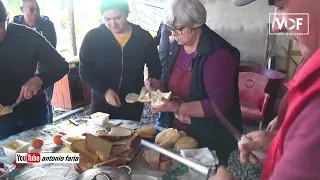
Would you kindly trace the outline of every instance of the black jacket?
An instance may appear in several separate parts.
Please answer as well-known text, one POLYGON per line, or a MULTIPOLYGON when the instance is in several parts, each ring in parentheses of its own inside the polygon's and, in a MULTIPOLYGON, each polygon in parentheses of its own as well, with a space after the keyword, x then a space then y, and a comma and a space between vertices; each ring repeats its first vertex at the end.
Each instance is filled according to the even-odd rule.
MULTIPOLYGON (((204 25, 198 46, 193 60, 191 82, 190 88, 189 101, 197 101, 208 98, 208 96, 205 90, 203 79, 203 67, 208 57, 217 51, 222 48, 226 48, 237 54, 238 60, 240 62, 240 54, 238 50, 217 34, 211 30, 210 30, 208 26, 204 25)), ((237 142, 220 122, 217 118, 195 118, 191 117, 191 136, 195 138, 198 142, 200 147, 208 147, 209 149, 216 150, 218 154, 218 156, 224 153, 227 154, 236 149, 237 147, 237 142)), ((239 101, 238 78, 237 76, 234 80, 235 87, 237 87, 234 91, 235 97, 233 106, 225 116, 233 126, 241 132, 243 131, 242 126, 242 118, 239 101)), ((176 41, 170 44, 166 58, 166 65, 164 78, 166 82, 166 86, 168 85, 168 81, 178 53, 181 46, 176 41)))
POLYGON ((132 24, 132 33, 130 38, 124 48, 119 45, 110 30, 103 24, 97 28, 90 30, 85 36, 80 49, 80 78, 93 89, 93 97, 96 100, 105 101, 104 95, 109 88, 113 89, 119 96, 122 103, 125 104, 125 96, 129 93, 139 93, 144 84, 144 65, 147 64, 149 75, 149 77, 159 79, 161 76, 161 67, 157 49, 154 40, 150 34, 139 26, 132 24))
POLYGON ((22 86, 30 79, 35 76, 35 72, 37 67, 37 63, 40 62, 47 66, 48 70, 37 75, 44 82, 41 90, 39 90, 37 95, 30 100, 26 100, 16 107, 14 113, 0 117, 0 122, 1 124, 1 118, 23 119, 24 114, 35 112, 40 108, 42 108, 47 102, 43 90, 52 84, 61 79, 64 75, 68 73, 69 68, 68 64, 65 60, 50 44, 46 39, 34 30, 18 24, 10 23, 5 38, 0 43, 0 104, 6 106, 14 104, 18 98, 22 86))
MULTIPOLYGON (((36 23, 34 29, 35 27, 35 30, 46 38, 55 49, 57 45, 57 38, 55 29, 54 24, 50 21, 49 17, 45 16, 40 16, 40 17, 36 23)), ((23 25, 24 24, 23 21, 24 16, 22 15, 18 15, 14 17, 13 20, 14 23, 23 25)), ((47 67, 40 63, 38 68, 39 72, 43 72, 47 70, 47 67)))
MULTIPOLYGON (((38 32, 46 38, 51 44, 55 49, 57 45, 57 38, 55 29, 54 24, 50 21, 49 17, 45 16, 40 16, 39 20, 36 23, 35 28, 37 32, 38 32)), ((14 23, 23 25, 23 20, 24 16, 22 15, 18 15, 14 17, 13 20, 14 23)))

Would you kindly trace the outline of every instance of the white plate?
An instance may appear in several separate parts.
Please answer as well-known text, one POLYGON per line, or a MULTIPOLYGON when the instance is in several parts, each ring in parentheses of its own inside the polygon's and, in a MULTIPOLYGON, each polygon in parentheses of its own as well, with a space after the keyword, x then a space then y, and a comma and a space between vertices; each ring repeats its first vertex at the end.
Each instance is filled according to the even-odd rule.
POLYGON ((122 127, 130 129, 136 129, 140 127, 139 122, 134 121, 130 120, 115 119, 111 119, 107 122, 114 124, 116 124, 123 123, 118 127, 122 127))
POLYGON ((43 176, 35 177, 28 180, 67 180, 67 178, 61 176, 49 175, 45 175, 43 176))
POLYGON ((131 178, 131 180, 158 180, 158 178, 152 176, 144 175, 132 175, 131 178))

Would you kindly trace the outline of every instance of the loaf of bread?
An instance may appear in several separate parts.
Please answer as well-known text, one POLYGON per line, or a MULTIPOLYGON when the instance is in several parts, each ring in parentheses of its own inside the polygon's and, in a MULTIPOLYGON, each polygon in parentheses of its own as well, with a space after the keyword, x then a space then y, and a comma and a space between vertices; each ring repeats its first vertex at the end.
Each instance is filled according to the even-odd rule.
POLYGON ((176 143, 175 142, 174 149, 177 153, 178 152, 182 149, 196 149, 198 145, 198 142, 193 138, 188 136, 180 138, 176 143))
POLYGON ((155 143, 159 145, 164 145, 168 147, 168 148, 172 148, 179 139, 180 138, 180 134, 178 133, 177 129, 169 128, 170 129, 166 129, 158 134, 155 139, 155 143))

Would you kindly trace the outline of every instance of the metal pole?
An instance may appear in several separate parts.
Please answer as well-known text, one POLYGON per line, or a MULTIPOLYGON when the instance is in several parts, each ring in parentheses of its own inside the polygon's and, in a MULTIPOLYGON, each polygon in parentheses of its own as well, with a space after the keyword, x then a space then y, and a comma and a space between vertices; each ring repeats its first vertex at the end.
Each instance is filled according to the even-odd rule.
POLYGON ((53 118, 53 122, 54 122, 61 119, 68 117, 76 113, 84 110, 84 107, 82 107, 72 110, 69 111, 63 114, 53 118))

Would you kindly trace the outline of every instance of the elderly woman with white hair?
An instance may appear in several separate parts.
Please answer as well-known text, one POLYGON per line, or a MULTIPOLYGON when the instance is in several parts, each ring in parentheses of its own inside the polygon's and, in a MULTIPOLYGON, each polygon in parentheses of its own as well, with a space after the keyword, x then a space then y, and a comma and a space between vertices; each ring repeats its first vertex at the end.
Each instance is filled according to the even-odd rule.
POLYGON ((169 45, 166 57, 166 66, 164 72, 164 76, 161 80, 151 79, 146 79, 146 86, 164 91, 171 91, 173 95, 171 101, 162 99, 165 104, 162 108, 153 109, 153 112, 169 112, 171 115, 169 122, 161 122, 164 127, 172 127, 184 131, 189 135, 195 138, 198 142, 200 147, 207 147, 212 150, 216 150, 221 165, 226 165, 230 153, 237 148, 237 142, 217 118, 215 112, 212 107, 212 101, 222 111, 224 115, 235 128, 242 132, 242 119, 239 101, 238 88, 238 68, 240 57, 239 51, 225 40, 209 28, 206 24, 206 11, 204 6, 197 0, 172 0, 166 9, 164 22, 171 32, 174 39, 169 45))

